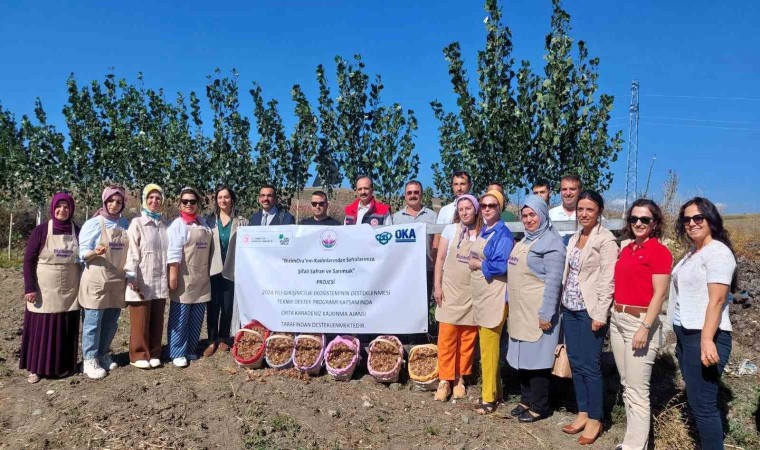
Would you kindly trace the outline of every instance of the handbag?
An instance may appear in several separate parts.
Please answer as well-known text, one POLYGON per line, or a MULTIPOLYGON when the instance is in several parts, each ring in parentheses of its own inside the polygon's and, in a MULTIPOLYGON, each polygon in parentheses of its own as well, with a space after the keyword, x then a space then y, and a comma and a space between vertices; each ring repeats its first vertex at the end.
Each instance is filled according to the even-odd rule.
POLYGON ((555 358, 554 363, 552 369, 552 375, 556 376, 556 377, 568 379, 573 377, 572 376, 570 365, 565 346, 564 344, 559 344, 555 349, 555 358))

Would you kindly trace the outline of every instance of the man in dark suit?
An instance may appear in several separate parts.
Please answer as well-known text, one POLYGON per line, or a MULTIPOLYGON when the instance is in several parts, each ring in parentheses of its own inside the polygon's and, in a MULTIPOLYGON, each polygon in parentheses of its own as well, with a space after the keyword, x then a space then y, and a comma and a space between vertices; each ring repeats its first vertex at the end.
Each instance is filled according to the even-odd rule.
POLYGON ((249 222, 251 226, 287 225, 295 224, 295 219, 293 215, 289 213, 286 209, 278 207, 278 199, 275 187, 271 185, 265 185, 261 187, 259 195, 259 203, 263 208, 252 215, 249 222))

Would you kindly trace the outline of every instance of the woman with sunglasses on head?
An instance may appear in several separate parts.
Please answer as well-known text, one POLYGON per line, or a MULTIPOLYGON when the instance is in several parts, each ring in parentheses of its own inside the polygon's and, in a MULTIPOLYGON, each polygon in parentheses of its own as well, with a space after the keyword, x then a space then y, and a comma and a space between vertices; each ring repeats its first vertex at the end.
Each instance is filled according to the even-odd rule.
POLYGON ((129 348, 130 364, 141 369, 151 369, 161 365, 162 338, 166 300, 168 296, 167 251, 168 242, 167 233, 167 225, 162 216, 162 209, 164 197, 162 188, 155 184, 147 184, 142 191, 142 214, 132 220, 127 233, 130 240, 128 255, 125 267, 127 278, 126 301, 130 316, 130 341, 129 348))
POLYGON ((459 195, 455 201, 454 223, 447 225, 442 232, 435 265, 434 280, 434 296, 436 303, 435 317, 439 323, 438 342, 439 384, 434 398, 438 401, 447 401, 452 394, 454 399, 463 399, 466 395, 466 389, 463 377, 471 374, 473 361, 475 342, 478 328, 475 321, 469 263, 471 249, 483 224, 479 211, 479 201, 470 194, 459 195), (456 383, 452 391, 451 383, 456 383))
POLYGON ((488 191, 480 200, 481 214, 484 224, 470 250, 469 267, 471 271, 472 301, 475 322, 478 326, 480 353, 482 388, 480 404, 477 414, 488 414, 494 412, 502 398, 502 388, 499 378, 500 337, 508 311, 507 300, 507 261, 514 244, 514 239, 511 232, 499 217, 504 204, 504 197, 498 190, 488 191))
POLYGON ((19 368, 29 370, 28 383, 37 383, 41 377, 61 377, 69 375, 76 369, 77 361, 79 325, 79 305, 77 301, 78 288, 81 270, 78 260, 79 246, 78 240, 79 228, 72 220, 75 206, 74 199, 67 193, 58 192, 54 195, 50 204, 50 220, 34 228, 27 242, 23 262, 24 290, 25 309, 19 361, 19 368))
MULTIPOLYGON (((236 194, 229 186, 223 185, 215 189, 214 200, 214 214, 207 217, 206 221, 213 234, 212 256, 210 272, 211 278, 211 299, 207 307, 207 325, 209 345, 203 353, 204 357, 211 357, 217 350, 228 351, 230 347, 230 335, 233 318, 239 321, 239 317, 234 317, 234 282, 225 278, 222 274, 224 270, 231 270, 234 265, 234 259, 227 257, 229 245, 234 239, 238 227, 247 226, 249 221, 241 216, 235 216, 236 194)), ((239 328, 239 324, 235 324, 235 329, 239 328)))
POLYGON ((576 219, 582 228, 570 237, 564 272, 564 291, 562 297, 562 315, 566 348, 571 369, 578 411, 575 420, 561 429, 568 434, 583 433, 577 441, 582 445, 591 445, 602 432, 603 404, 603 381, 601 371, 601 352, 607 332, 607 324, 614 287, 613 277, 619 249, 614 235, 602 225, 601 220, 604 209, 603 197, 595 191, 586 190, 580 193, 576 207, 576 219))
POLYGON ((210 271, 212 232, 198 215, 200 196, 196 190, 186 186, 180 193, 180 216, 172 222, 168 229, 168 250, 167 259, 169 278, 170 309, 167 329, 170 358, 176 367, 186 367, 189 360, 197 360, 196 350, 206 310, 206 303, 211 300, 210 271))
POLYGON ((553 227, 549 218, 548 204, 538 195, 528 195, 523 201, 520 213, 526 236, 514 246, 508 261, 509 282, 507 286, 510 308, 508 319, 508 326, 510 337, 506 361, 518 372, 521 394, 520 404, 509 413, 524 423, 536 422, 550 416, 549 387, 556 349, 560 335, 560 320, 559 307, 566 250, 563 240, 553 227))
POLYGON ((102 192, 102 206, 91 219, 85 222, 80 233, 80 258, 85 263, 79 287, 78 301, 83 310, 82 337, 83 366, 85 374, 91 379, 100 379, 106 376, 106 372, 118 367, 109 355, 110 347, 117 330, 120 313, 125 304, 126 275, 124 269, 128 254, 129 240, 127 233, 128 221, 121 214, 124 210, 127 198, 123 188, 116 186, 109 186, 102 192))
POLYGON ((617 449, 638 450, 647 449, 650 429, 650 381, 653 365, 662 341, 662 325, 658 319, 664 301, 673 259, 667 247, 660 243, 664 218, 658 205, 649 199, 637 199, 626 211, 627 224, 623 237, 633 240, 622 249, 614 270, 614 302, 611 314, 610 335, 611 347, 624 391, 623 396, 627 419, 626 433, 622 443, 617 449))
POLYGON ((723 449, 723 429, 718 404, 720 379, 732 349, 731 325, 727 300, 728 294, 736 288, 737 279, 735 254, 721 215, 713 203, 703 197, 695 197, 687 202, 680 208, 676 230, 679 240, 689 246, 689 250, 673 269, 668 309, 668 320, 672 324, 677 339, 676 354, 686 388, 687 401, 691 414, 695 420, 703 450, 723 449))

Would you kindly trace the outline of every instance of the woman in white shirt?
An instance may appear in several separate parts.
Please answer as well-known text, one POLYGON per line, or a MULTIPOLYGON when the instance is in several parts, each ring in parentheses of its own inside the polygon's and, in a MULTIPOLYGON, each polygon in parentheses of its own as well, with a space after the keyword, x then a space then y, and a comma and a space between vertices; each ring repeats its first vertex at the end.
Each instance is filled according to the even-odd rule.
POLYGON ((174 220, 168 229, 168 243, 167 262, 168 266, 170 307, 167 331, 170 356, 174 365, 178 367, 186 367, 189 360, 197 359, 196 349, 206 309, 206 304, 210 299, 210 280, 209 269, 211 254, 210 250, 212 234, 202 218, 198 217, 200 196, 194 188, 184 187, 180 194, 180 217, 174 220))
POLYGON ((703 450, 723 449, 723 429, 718 404, 718 395, 721 375, 728 361, 732 345, 727 295, 736 287, 736 261, 731 243, 721 217, 714 204, 705 198, 695 197, 681 206, 676 227, 678 238, 691 248, 673 269, 668 309, 668 320, 673 326, 677 339, 676 353, 686 388, 688 406, 695 421, 703 450))

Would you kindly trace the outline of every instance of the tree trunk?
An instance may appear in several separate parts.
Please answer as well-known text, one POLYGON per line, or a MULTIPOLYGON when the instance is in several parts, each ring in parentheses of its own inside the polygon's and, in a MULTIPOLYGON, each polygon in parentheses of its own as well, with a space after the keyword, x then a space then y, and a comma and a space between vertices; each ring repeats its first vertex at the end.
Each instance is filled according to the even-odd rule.
POLYGON ((11 242, 12 238, 13 218, 13 214, 11 211, 10 216, 9 225, 8 246, 8 257, 10 260, 11 256, 11 242))

